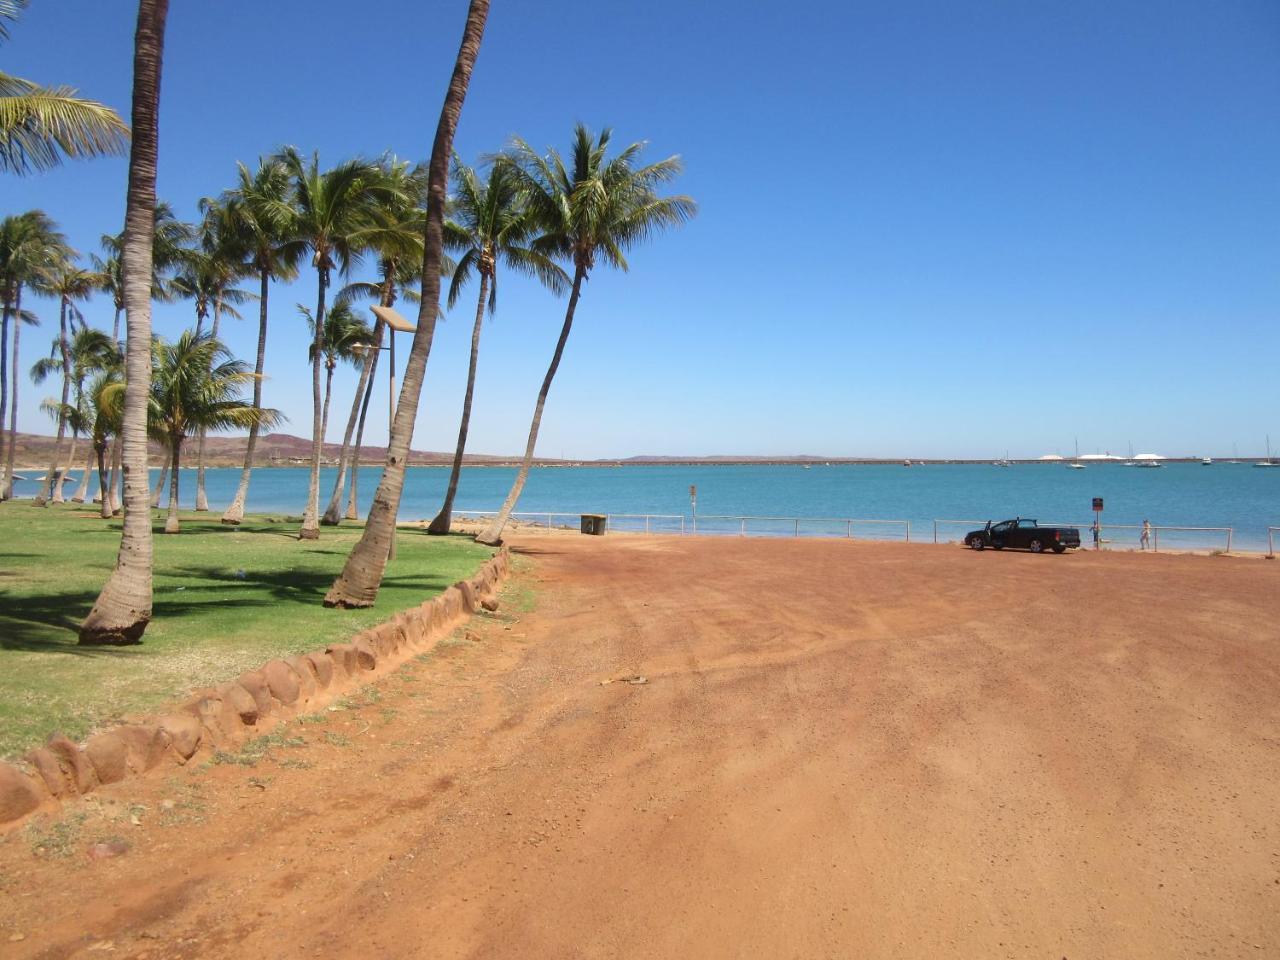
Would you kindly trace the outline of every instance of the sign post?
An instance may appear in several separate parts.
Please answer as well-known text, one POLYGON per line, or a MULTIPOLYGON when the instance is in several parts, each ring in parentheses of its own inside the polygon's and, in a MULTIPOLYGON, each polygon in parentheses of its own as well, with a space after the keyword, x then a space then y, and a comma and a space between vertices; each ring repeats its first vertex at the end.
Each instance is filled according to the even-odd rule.
POLYGON ((696 523, 697 514, 696 509, 696 504, 697 490, 696 485, 691 484, 689 490, 694 532, 697 530, 696 523))
POLYGON ((1101 532, 1101 517, 1104 506, 1104 500, 1100 497, 1094 497, 1092 500, 1092 508, 1095 514, 1095 518, 1093 526, 1093 537, 1095 550, 1100 550, 1101 532))

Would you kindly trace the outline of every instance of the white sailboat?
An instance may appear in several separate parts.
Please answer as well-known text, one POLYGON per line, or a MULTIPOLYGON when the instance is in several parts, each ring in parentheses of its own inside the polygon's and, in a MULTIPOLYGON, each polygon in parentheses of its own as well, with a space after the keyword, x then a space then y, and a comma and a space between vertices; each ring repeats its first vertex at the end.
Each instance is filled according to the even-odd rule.
POLYGON ((1075 442, 1075 454, 1073 460, 1067 463, 1067 469, 1081 470, 1086 469, 1085 465, 1080 463, 1079 459, 1078 442, 1078 437, 1075 442))
POLYGON ((1278 463, 1272 458, 1270 444, 1269 433, 1266 438, 1267 454, 1266 459, 1255 463, 1253 467, 1262 468, 1267 468, 1280 467, 1280 463, 1278 463))

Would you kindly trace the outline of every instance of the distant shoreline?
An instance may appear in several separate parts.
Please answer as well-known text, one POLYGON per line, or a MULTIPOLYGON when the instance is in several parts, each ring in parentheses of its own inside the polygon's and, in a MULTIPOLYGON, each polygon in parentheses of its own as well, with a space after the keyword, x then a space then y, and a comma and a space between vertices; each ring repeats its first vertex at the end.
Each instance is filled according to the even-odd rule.
MULTIPOLYGON (((912 457, 829 457, 810 455, 788 456, 708 456, 704 457, 652 456, 589 459, 537 457, 533 462, 538 467, 589 467, 612 468, 628 466, 797 466, 816 467, 839 466, 904 466, 909 460, 910 466, 971 465, 994 465, 997 461, 987 457, 963 458, 912 457)), ((311 441, 290 435, 274 434, 259 439, 254 469, 307 467, 311 441)), ((52 452, 54 437, 18 432, 15 469, 27 471, 47 469, 52 452)), ((207 437, 205 463, 206 468, 241 468, 247 437, 207 437)), ((463 459, 463 467, 518 467, 521 457, 468 453, 463 459)), ((453 454, 433 451, 410 451, 408 466, 447 467, 453 463, 453 454)), ((361 448, 360 465, 377 467, 384 463, 385 448, 366 445, 361 448)), ((1033 459, 1008 459, 1009 466, 1063 466, 1072 459, 1049 460, 1033 459)), ((336 466, 341 445, 325 443, 323 466, 336 466)), ((1215 459, 1215 464, 1248 463, 1264 459, 1262 455, 1215 459)), ((82 467, 89 451, 83 437, 78 444, 76 470, 82 467)), ((1201 457, 1167 457, 1161 463, 1200 463, 1201 457)), ((186 466, 194 466, 194 442, 189 442, 184 455, 186 466)), ((163 463, 163 452, 153 445, 150 456, 155 467, 163 463)), ((1089 467, 1120 464, 1122 460, 1088 461, 1089 467)))

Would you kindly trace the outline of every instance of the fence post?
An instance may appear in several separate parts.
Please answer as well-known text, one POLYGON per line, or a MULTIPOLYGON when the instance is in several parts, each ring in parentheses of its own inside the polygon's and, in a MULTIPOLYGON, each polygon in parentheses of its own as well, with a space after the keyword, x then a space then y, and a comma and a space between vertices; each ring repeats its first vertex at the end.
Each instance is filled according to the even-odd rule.
POLYGON ((740 531, 740 535, 744 537, 746 536, 746 517, 741 518, 740 531))
POLYGON ((795 521, 794 532, 794 536, 798 539, 799 533, 799 518, 796 518, 795 521))
POLYGON ((936 545, 938 542, 938 523, 936 519, 933 522, 933 543, 936 545))
POLYGON ((645 515, 646 527, 646 535, 650 534, 650 519, 649 515, 645 515))
POLYGON ((847 520, 847 530, 846 535, 848 539, 852 539, 852 519, 847 520))
POLYGON ((1159 527, 1153 527, 1153 552, 1158 552, 1159 527))
POLYGON ((906 541, 904 542, 910 543, 910 521, 905 521, 906 525, 906 541))
POLYGON ((1227 532, 1227 543, 1226 552, 1229 553, 1231 552, 1232 539, 1233 529, 1228 527, 1227 532))

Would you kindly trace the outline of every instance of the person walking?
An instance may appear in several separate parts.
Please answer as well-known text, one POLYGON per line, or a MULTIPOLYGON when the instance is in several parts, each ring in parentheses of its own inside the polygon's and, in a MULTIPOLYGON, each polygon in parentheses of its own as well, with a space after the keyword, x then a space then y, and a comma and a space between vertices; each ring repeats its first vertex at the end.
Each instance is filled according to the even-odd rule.
POLYGON ((1143 551, 1147 550, 1151 545, 1151 538, 1152 528, 1149 519, 1143 519, 1142 528, 1140 538, 1140 546, 1143 551))

